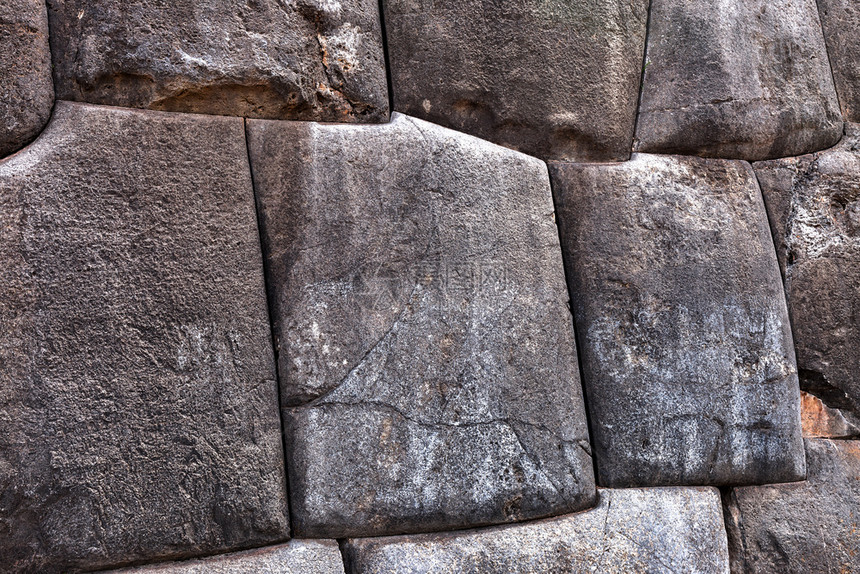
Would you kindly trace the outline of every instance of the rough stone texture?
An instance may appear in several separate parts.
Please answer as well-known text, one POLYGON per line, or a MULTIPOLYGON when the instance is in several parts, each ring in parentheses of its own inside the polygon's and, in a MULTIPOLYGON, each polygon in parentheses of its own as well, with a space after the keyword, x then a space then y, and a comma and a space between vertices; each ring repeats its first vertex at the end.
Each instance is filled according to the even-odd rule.
POLYGON ((821 399, 809 393, 801 392, 801 417, 804 437, 821 438, 848 438, 860 436, 860 419, 852 413, 841 409, 828 407, 821 399))
POLYGON ((258 121, 249 121, 249 143, 260 212, 281 379, 294 529, 299 535, 333 538, 425 531, 513 521, 575 511, 594 503, 595 492, 568 300, 546 166, 538 160, 398 113, 386 126, 344 126, 258 121))
POLYGON ((477 0, 442 2, 438 0, 383 0, 395 109, 547 159, 628 160, 633 137, 646 27, 648 0, 581 0, 573 3, 554 0, 523 0, 516 2, 477 0))
POLYGON ((809 0, 652 0, 646 61, 634 150, 661 153, 680 153, 706 156, 755 160, 803 154, 829 147, 838 141, 842 131, 842 123, 815 2, 809 0))
POLYGON ((294 540, 282 545, 204 559, 147 566, 114 572, 128 574, 256 574, 260 573, 273 574, 344 574, 343 562, 338 543, 333 540, 294 540))
POLYGON ((0 164, 0 387, 0 570, 20 572, 64 572, 120 565, 137 560, 181 557, 283 541, 287 534, 286 499, 275 374, 252 189, 241 119, 162 114, 58 102, 52 122, 36 143, 0 164))
POLYGON ((846 124, 846 136, 837 147, 821 153, 754 164, 767 206, 779 258, 783 269, 797 352, 802 387, 823 399, 831 407, 852 409, 860 414, 860 292, 857 288, 860 282, 860 124, 846 124))
POLYGON ((860 122, 860 49, 860 7, 855 0, 818 0, 819 12, 829 55, 832 71, 844 119, 851 122, 860 122))
POLYGON ((726 497, 726 515, 733 572, 737 574, 786 574, 851 573, 860 571, 860 442, 807 439, 805 443, 808 468, 808 481, 789 484, 736 488, 726 497))
POLYGON ((764 207, 752 168, 745 162, 634 154, 632 161, 618 165, 554 164, 551 169, 582 360, 584 383, 590 411, 600 486, 710 485, 762 483, 803 479, 804 471, 797 372, 785 300, 764 207))
POLYGON ((183 0, 162 3, 143 0, 49 0, 56 87, 58 98, 104 104, 170 111, 194 112, 265 118, 349 122, 386 121, 388 116, 388 97, 378 2, 374 0, 183 0))
POLYGON ((0 6, 0 158, 16 151, 33 140, 49 120, 54 99, 54 93, 51 75, 51 55, 49 47, 47 14, 44 0, 4 0, 0 6))
POLYGON ((380 574, 392 572, 419 574, 537 574, 569 572, 587 572, 597 574, 643 573, 666 574, 681 572, 689 574, 729 573, 729 559, 718 491, 710 488, 664 488, 656 489, 600 490, 600 504, 592 510, 559 518, 524 524, 456 533, 402 536, 387 538, 348 540, 345 554, 354 574, 380 574))

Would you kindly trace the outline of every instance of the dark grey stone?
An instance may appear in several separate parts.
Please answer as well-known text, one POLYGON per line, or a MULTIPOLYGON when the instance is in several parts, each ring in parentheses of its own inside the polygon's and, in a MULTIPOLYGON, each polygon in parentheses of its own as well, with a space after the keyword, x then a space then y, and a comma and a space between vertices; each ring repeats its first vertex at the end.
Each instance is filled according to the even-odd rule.
POLYGON ((117 574, 258 574, 344 574, 344 566, 338 543, 333 540, 292 540, 286 544, 203 559, 152 565, 118 571, 113 571, 117 574))
POLYGON ((581 0, 573 3, 554 0, 521 0, 513 3, 496 0, 463 0, 455 2, 436 0, 383 0, 394 103, 394 109, 546 159, 605 161, 630 158, 646 32, 647 0, 581 0))
POLYGON ((86 0, 48 0, 52 31, 51 38, 58 98, 119 106, 264 118, 351 122, 374 122, 388 120, 388 97, 378 0, 174 0, 170 1, 86 0))
POLYGON ((805 443, 808 468, 808 481, 786 484, 736 488, 726 497, 726 517, 733 574, 820 574, 860 572, 860 442, 807 439, 805 443))
POLYGON ((757 160, 797 155, 827 148, 838 141, 842 131, 842 122, 817 11, 815 0, 652 0, 647 51, 635 146, 636 151, 757 160))
POLYGON ((51 75, 51 55, 49 47, 47 11, 43 0, 4 0, 0 6, 0 158, 7 156, 29 143, 38 135, 49 120, 54 99, 54 93, 51 75))
POLYGON ((745 162, 634 154, 632 161, 617 165, 553 164, 551 168, 582 361, 584 384, 590 412, 600 486, 714 485, 776 482, 803 479, 804 467, 797 372, 786 305, 762 199, 751 167, 745 162))
POLYGON ((843 117, 850 122, 860 122, 860 49, 860 5, 854 0, 818 0, 818 6, 834 79, 841 106, 843 117))
POLYGON ((122 565, 132 561, 182 557, 283 541, 287 536, 286 497, 274 364, 250 174, 241 119, 131 111, 58 101, 53 121, 36 142, 0 165, 0 391, 0 570, 18 572, 65 572, 122 565))
POLYGON ((281 380, 294 530, 301 536, 334 538, 425 531, 522 520, 579 510, 594 502, 595 493, 570 312, 546 166, 540 161, 471 137, 398 114, 385 126, 328 126, 304 123, 249 121, 249 142, 260 213, 281 380))
POLYGON ((823 399, 828 406, 849 409, 860 415, 860 292, 857 288, 860 282, 860 124, 846 124, 846 136, 838 146, 825 152, 794 158, 756 163, 755 168, 766 202, 779 258, 783 269, 797 352, 802 387, 823 399))
POLYGON ((665 574, 729 574, 729 559, 719 492, 712 488, 660 488, 652 489, 600 490, 600 503, 593 510, 558 518, 523 524, 446 534, 432 534, 348 540, 345 554, 354 574, 386 574, 392 572, 418 574, 531 574, 586 572, 596 574, 642 573, 665 574))

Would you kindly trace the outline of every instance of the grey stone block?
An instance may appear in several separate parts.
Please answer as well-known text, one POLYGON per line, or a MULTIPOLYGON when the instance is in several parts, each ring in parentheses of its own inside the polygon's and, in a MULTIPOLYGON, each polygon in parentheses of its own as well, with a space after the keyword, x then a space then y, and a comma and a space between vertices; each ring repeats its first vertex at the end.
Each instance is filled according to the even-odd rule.
POLYGON ((285 483, 274 364, 252 188, 241 119, 134 111, 58 102, 53 121, 34 144, 0 164, 0 413, 0 570, 19 572, 65 572, 245 548, 284 540, 288 534, 285 483))
POLYGON ((716 485, 776 482, 803 479, 804 467, 797 372, 784 294, 762 199, 752 168, 746 162, 634 154, 632 161, 617 165, 553 164, 551 169, 584 375, 600 486, 716 485))
POLYGON ((385 21, 395 110, 400 111, 546 159, 603 161, 628 159, 631 151, 644 47, 648 4, 646 0, 582 0, 574 3, 538 0, 503 2, 496 0, 462 0, 454 3, 437 0, 384 0, 385 21))
POLYGON ((802 388, 821 397, 830 407, 847 408, 860 415, 860 291, 860 205, 860 124, 846 124, 846 136, 836 148, 815 154, 754 164, 767 206, 779 258, 783 269, 797 352, 802 388))
POLYGON ((827 148, 838 141, 842 131, 842 122, 816 6, 815 0, 732 0, 721 2, 706 0, 652 0, 647 52, 634 150, 643 152, 674 153, 753 160, 797 155, 827 148))
POLYGON ((333 540, 292 540, 286 544, 238 553, 194 560, 153 565, 114 571, 117 574, 255 574, 261 573, 272 574, 344 574, 344 566, 338 543, 333 540))
POLYGON ((805 443, 808 468, 808 481, 796 483, 736 488, 726 497, 726 515, 733 573, 740 574, 801 574, 848 573, 860 571, 860 458, 860 442, 807 439, 805 443))
POLYGON ((253 0, 177 0, 166 2, 111 0, 48 0, 57 98, 118 106, 263 118, 350 122, 376 122, 388 119, 388 95, 378 2, 374 0, 253 0))
POLYGON ((249 142, 260 213, 281 380, 294 530, 300 535, 333 538, 438 530, 519 520, 575 511, 593 504, 595 493, 571 319, 546 165, 538 160, 438 126, 398 114, 385 126, 327 126, 303 123, 249 121, 249 142))
POLYGON ((49 120, 54 100, 54 93, 51 71, 47 11, 43 0, 4 0, 0 7, 0 158, 7 156, 29 143, 38 135, 49 120))
POLYGON ((855 0, 818 0, 818 6, 834 79, 844 119, 850 122, 860 122, 860 61, 860 7, 855 0))
POLYGON ((419 574, 536 574, 570 572, 587 572, 597 574, 653 573, 728 574, 729 560, 719 492, 712 488, 660 488, 654 489, 600 490, 600 503, 595 509, 577 514, 530 523, 463 532, 348 540, 345 554, 354 574, 380 574, 392 572, 419 574))

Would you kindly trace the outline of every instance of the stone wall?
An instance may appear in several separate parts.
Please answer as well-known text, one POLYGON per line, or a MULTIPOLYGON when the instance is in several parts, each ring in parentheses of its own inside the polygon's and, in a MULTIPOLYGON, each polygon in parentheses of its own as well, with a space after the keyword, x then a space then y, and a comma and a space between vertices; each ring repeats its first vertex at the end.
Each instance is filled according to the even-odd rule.
POLYGON ((329 573, 860 573, 860 122, 860 8, 850 0, 461 0, 6 0, 0 14, 0 572, 329 573))

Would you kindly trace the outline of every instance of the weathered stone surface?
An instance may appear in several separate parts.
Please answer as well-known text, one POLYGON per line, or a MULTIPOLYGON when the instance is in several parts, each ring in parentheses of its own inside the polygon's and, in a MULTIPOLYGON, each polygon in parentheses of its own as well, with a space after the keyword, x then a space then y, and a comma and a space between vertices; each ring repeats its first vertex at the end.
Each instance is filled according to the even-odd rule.
POLYGON ((713 485, 776 482, 803 479, 804 467, 797 372, 785 299, 763 204, 753 171, 746 162, 634 154, 632 161, 620 165, 556 164, 551 166, 569 282, 582 355, 583 381, 590 411, 600 486, 713 485))
POLYGON ((809 393, 801 392, 801 417, 804 437, 819 438, 848 438, 860 436, 860 419, 850 411, 829 407, 819 398, 809 393))
POLYGON ((118 571, 127 574, 256 574, 260 573, 273 574, 344 574, 343 562, 338 543, 333 540, 294 540, 282 545, 203 559, 146 566, 118 571))
POLYGON ((842 131, 842 123, 815 2, 809 0, 652 0, 643 86, 634 149, 638 151, 687 154, 754 160, 796 155, 827 148, 838 141, 842 131))
POLYGON ((184 0, 168 2, 113 0, 48 0, 57 94, 62 99, 150 109, 267 118, 349 122, 386 121, 388 116, 388 95, 377 0, 184 0))
POLYGON ((259 206, 279 361, 294 528, 299 535, 334 538, 435 530, 513 521, 575 511, 592 504, 595 493, 568 300, 546 166, 538 160, 444 128, 398 114, 385 126, 343 126, 261 121, 249 121, 249 143, 259 206))
POLYGON ((818 0, 818 6, 833 75, 841 106, 842 114, 847 122, 860 122, 860 61, 860 7, 855 0, 818 0))
POLYGON ((718 490, 710 488, 662 488, 654 489, 600 490, 600 504, 592 510, 559 518, 523 524, 454 533, 404 536, 385 538, 349 540, 346 546, 346 557, 355 574, 380 574, 392 572, 409 572, 415 574, 539 574, 561 572, 586 572, 598 574, 648 573, 729 573, 729 559, 718 490))
POLYGON ((49 120, 54 98, 53 84, 51 76, 51 55, 49 47, 47 11, 43 0, 4 0, 0 6, 0 159, 33 141, 49 120))
POLYGON ((756 163, 755 168, 767 206, 779 258, 783 269, 797 352, 802 387, 823 399, 828 406, 851 409, 860 414, 860 290, 860 189, 860 124, 846 124, 846 136, 838 146, 825 152, 794 158, 756 163))
POLYGON ((573 3, 537 0, 513 2, 413 0, 383 0, 395 109, 547 159, 590 160, 628 160, 633 137, 645 38, 648 2, 644 0, 583 0, 573 3))
POLYGON ((39 573, 116 566, 137 560, 181 557, 283 541, 287 535, 286 499, 275 373, 250 175, 241 119, 144 112, 58 102, 53 121, 34 144, 0 164, 0 389, 0 561, 8 571, 39 573))
POLYGON ((860 571, 860 442, 807 439, 805 443, 808 468, 808 481, 786 484, 736 488, 726 498, 726 516, 733 573, 741 574, 787 574, 850 573, 860 571))

